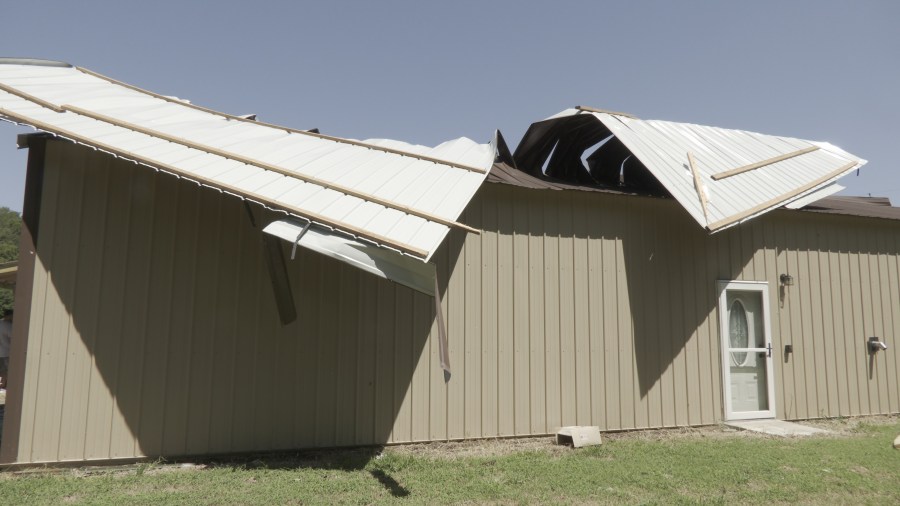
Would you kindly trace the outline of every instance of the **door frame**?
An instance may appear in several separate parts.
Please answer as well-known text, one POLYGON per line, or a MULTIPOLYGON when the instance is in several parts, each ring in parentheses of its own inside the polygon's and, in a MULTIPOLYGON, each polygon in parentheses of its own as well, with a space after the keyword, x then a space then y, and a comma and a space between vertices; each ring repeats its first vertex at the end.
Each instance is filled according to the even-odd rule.
MULTIPOLYGON (((774 347, 766 358, 767 393, 769 410, 748 411, 736 413, 732 412, 732 402, 729 360, 728 321, 728 315, 727 294, 729 290, 751 291, 760 293, 762 298, 763 328, 765 343, 772 346, 768 281, 747 281, 717 280, 718 296, 719 324, 722 372, 724 420, 735 420, 776 418, 776 411, 774 362, 774 347)), ((750 352, 766 351, 766 349, 755 348, 750 352)))

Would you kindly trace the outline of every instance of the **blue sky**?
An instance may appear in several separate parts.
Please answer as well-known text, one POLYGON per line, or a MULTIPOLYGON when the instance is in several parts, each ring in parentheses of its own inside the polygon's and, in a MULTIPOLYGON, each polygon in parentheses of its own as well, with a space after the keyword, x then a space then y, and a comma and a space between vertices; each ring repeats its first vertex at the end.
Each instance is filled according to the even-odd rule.
MULTIPOLYGON (((497 127, 514 146, 530 123, 577 104, 629 112, 643 118, 675 120, 828 141, 870 161, 859 174, 841 180, 851 194, 888 196, 900 206, 900 76, 900 1, 607 2, 445 2, 212 2, 46 1, 38 3, 1 0, 0 56, 36 57, 66 61, 148 89, 234 114, 257 113, 262 120, 352 138, 389 138, 430 145, 463 135, 485 143, 497 127)), ((0 123, 0 204, 21 211, 25 154, 15 149, 15 134, 25 129, 0 123)))

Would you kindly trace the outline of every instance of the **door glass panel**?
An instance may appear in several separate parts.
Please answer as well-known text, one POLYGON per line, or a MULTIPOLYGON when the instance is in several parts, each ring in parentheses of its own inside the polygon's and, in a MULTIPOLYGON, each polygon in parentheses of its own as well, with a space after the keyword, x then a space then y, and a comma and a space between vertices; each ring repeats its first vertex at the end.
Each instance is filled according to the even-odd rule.
MULTIPOLYGON (((746 312, 743 306, 739 300, 734 300, 729 311, 729 340, 732 348, 749 348, 749 330, 746 312)), ((740 366, 746 362, 747 354, 738 352, 732 354, 732 365, 740 366)))

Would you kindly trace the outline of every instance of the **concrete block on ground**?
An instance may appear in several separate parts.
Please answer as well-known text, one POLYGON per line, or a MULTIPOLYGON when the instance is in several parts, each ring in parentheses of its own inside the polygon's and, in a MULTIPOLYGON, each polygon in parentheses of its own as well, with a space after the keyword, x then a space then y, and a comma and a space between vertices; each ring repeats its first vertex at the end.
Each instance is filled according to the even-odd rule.
POLYGON ((556 437, 557 444, 561 444, 571 445, 576 448, 587 446, 601 445, 601 434, 598 426, 569 426, 560 428, 557 432, 556 437))

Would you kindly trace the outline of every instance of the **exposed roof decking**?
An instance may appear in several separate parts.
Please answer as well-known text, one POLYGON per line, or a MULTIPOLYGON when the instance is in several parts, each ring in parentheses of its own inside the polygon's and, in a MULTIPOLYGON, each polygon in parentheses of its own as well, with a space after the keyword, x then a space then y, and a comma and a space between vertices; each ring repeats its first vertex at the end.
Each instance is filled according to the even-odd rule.
POLYGON ((18 65, 6 59, 0 67, 0 117, 53 133, 90 146, 236 194, 378 244, 427 260, 437 249, 451 226, 469 229, 455 221, 481 185, 494 158, 494 147, 460 138, 431 149, 393 141, 360 142, 260 123, 213 111, 126 85, 74 67, 18 65))
MULTIPOLYGON (((838 185, 831 185, 824 188, 822 194, 813 202, 797 207, 785 206, 786 210, 896 220, 900 221, 900 207, 893 207, 889 199, 880 197, 839 196, 828 193, 845 189, 838 185)), ((595 192, 626 196, 638 196, 646 198, 668 198, 632 192, 619 188, 573 184, 562 181, 536 177, 502 163, 495 163, 491 170, 487 182, 538 190, 561 190, 595 192)), ((794 204, 803 204, 799 199, 794 204)))
POLYGON ((878 218, 894 220, 900 220, 900 207, 893 207, 889 199, 878 197, 836 196, 830 196, 801 208, 802 211, 872 218, 878 218))

